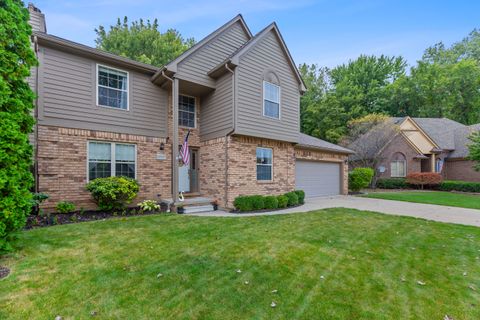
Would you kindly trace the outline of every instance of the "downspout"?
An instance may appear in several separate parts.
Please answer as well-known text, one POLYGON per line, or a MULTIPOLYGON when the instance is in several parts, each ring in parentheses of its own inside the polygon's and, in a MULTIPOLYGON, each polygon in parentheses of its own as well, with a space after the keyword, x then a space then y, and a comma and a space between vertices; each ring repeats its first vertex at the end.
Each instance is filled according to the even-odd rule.
MULTIPOLYGON (((38 157, 39 152, 38 141, 38 136, 39 138, 38 129, 39 125, 38 124, 38 118, 39 114, 38 109, 38 100, 39 78, 39 62, 36 67, 35 82, 35 97, 34 104, 35 108, 34 113, 35 124, 34 135, 34 139, 35 143, 34 148, 34 177, 35 181, 34 188, 35 193, 39 193, 39 180, 38 157)), ((34 47, 34 51, 38 62, 38 39, 35 35, 33 39, 34 47)))
POLYGON ((234 132, 235 132, 236 121, 235 102, 235 98, 236 94, 235 89, 235 72, 228 65, 228 61, 225 65, 226 70, 230 72, 232 75, 232 100, 233 126, 232 130, 228 132, 225 136, 225 207, 227 206, 228 202, 228 197, 229 193, 228 189, 229 183, 228 178, 229 164, 228 141, 228 137, 234 132))
POLYGON ((172 179, 171 183, 172 199, 174 205, 177 201, 178 193, 178 172, 177 168, 178 164, 177 162, 178 144, 178 120, 175 114, 175 105, 177 97, 175 97, 176 93, 177 86, 178 80, 172 78, 166 75, 164 70, 162 70, 161 74, 166 79, 171 82, 172 88, 172 114, 173 122, 172 127, 173 125, 172 132, 173 135, 172 140, 172 179), (177 122, 175 124, 176 118, 177 122))

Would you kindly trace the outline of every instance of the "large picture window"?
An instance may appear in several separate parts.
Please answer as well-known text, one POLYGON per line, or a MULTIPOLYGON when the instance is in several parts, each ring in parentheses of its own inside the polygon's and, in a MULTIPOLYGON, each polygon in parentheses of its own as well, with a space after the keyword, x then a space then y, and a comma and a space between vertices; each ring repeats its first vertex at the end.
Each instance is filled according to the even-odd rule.
POLYGON ((263 115, 266 116, 278 119, 280 118, 280 88, 279 86, 266 81, 264 81, 264 96, 263 115))
POLYGON ((191 128, 195 128, 195 98, 193 97, 180 95, 179 98, 179 125, 185 127, 191 128))
POLYGON ((262 181, 271 181, 272 179, 273 164, 272 159, 272 153, 273 155, 272 149, 268 148, 256 148, 256 158, 257 180, 262 181))
POLYGON ((406 175, 406 158, 402 153, 398 152, 393 155, 391 163, 391 177, 405 177, 406 175))
POLYGON ((128 72, 123 71, 99 65, 97 65, 97 104, 100 106, 109 107, 128 110, 128 72))
POLYGON ((114 176, 123 176, 131 178, 136 178, 136 146, 132 144, 126 144, 103 142, 92 142, 94 141, 88 143, 88 180, 99 178, 114 176))

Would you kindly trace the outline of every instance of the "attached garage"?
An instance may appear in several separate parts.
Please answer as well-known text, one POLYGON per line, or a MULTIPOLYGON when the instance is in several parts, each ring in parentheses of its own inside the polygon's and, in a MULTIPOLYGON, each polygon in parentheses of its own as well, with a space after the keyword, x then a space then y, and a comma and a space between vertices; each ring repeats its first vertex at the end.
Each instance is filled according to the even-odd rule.
POLYGON ((300 189, 305 191, 307 197, 313 197, 335 195, 341 194, 341 163, 298 160, 297 158, 295 170, 296 184, 296 189, 300 189))
POLYGON ((307 198, 312 197, 326 196, 344 194, 348 193, 347 164, 348 156, 354 152, 350 150, 317 138, 300 133, 299 138, 299 142, 295 147, 295 183, 296 189, 304 190, 307 198))

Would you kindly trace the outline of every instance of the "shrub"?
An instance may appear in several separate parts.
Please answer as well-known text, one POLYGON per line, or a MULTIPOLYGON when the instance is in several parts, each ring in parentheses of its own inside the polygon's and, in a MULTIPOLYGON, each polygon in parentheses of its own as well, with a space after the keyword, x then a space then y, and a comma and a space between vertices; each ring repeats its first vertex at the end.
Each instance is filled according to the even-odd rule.
POLYGON ((0 253, 12 250, 11 242, 15 238, 14 234, 25 226, 27 216, 30 214, 32 206, 32 196, 29 189, 33 186, 33 177, 31 172, 32 158, 32 150, 28 136, 32 131, 34 120, 32 115, 34 95, 26 80, 33 66, 38 65, 30 41, 31 29, 28 23, 28 12, 21 1, 6 0, 2 2, 0 12, 1 25, 0 34, 0 61, 0 191, 0 253))
POLYGON ((295 190, 294 192, 297 194, 298 198, 298 203, 300 204, 304 204, 305 194, 306 193, 302 190, 295 190))
POLYGON ((455 181, 442 181, 438 187, 439 190, 446 191, 458 191, 465 192, 480 193, 480 183, 478 182, 455 181))
POLYGON ((160 205, 154 200, 145 200, 137 204, 141 209, 141 210, 145 212, 148 211, 156 211, 160 209, 160 205))
POLYGON ((33 205, 37 206, 41 204, 43 202, 49 198, 49 196, 47 194, 43 193, 33 193, 32 196, 33 205))
POLYGON ((278 197, 277 195, 278 204, 278 208, 286 208, 288 205, 288 197, 284 195, 279 195, 278 197))
POLYGON ((388 189, 404 189, 408 188, 408 185, 405 178, 382 178, 378 180, 377 179, 376 186, 377 188, 388 189))
POLYGON ((61 201, 57 203, 56 208, 57 213, 61 213, 64 214, 69 213, 75 211, 76 207, 74 203, 67 201, 61 201))
POLYGON ((285 194, 285 195, 288 199, 288 206, 293 206, 298 205, 299 201, 298 196, 294 191, 286 193, 285 194))
POLYGON ((439 185, 442 181, 443 180, 442 176, 438 173, 428 172, 418 172, 416 173, 411 173, 407 175, 406 179, 407 183, 416 186, 421 186, 422 190, 426 185, 429 186, 435 186, 439 185))
POLYGON ((98 178, 88 183, 86 189, 91 192, 93 198, 101 210, 107 210, 122 209, 136 197, 139 190, 139 186, 135 179, 124 177, 110 177, 106 178, 98 178))
POLYGON ((357 192, 364 188, 368 187, 374 175, 374 170, 371 168, 356 168, 349 172, 348 178, 349 182, 349 189, 352 191, 357 192))
POLYGON ((252 206, 253 210, 261 210, 265 208, 264 200, 264 196, 258 195, 253 195, 249 197, 252 204, 252 206))
POLYGON ((277 197, 275 196, 267 196, 265 197, 264 198, 264 205, 265 209, 277 209, 279 205, 279 202, 277 197))
POLYGON ((252 211, 253 209, 253 205, 251 201, 249 196, 239 196, 235 198, 234 203, 234 207, 238 210, 242 212, 248 211, 252 211))

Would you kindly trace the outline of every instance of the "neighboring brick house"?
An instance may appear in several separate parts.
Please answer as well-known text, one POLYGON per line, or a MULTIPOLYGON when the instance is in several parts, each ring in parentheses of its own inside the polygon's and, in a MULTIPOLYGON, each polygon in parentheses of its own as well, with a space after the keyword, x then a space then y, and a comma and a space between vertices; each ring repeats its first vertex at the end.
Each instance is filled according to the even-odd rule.
POLYGON ((299 99, 305 87, 275 22, 253 36, 240 14, 162 68, 141 63, 47 34, 44 14, 29 4, 33 34, 32 39, 39 64, 28 81, 37 93, 36 110, 37 123, 34 136, 37 190, 51 196, 44 206, 51 210, 59 200, 75 201, 77 207, 92 208, 96 207, 84 187, 89 180, 114 175, 124 175, 137 179, 141 187, 137 201, 143 199, 178 199, 179 191, 188 195, 219 201, 221 207, 231 208, 235 196, 253 194, 279 194, 299 188, 307 190, 307 197, 347 193, 347 158, 350 150, 299 133, 299 99), (190 162, 185 166, 178 160, 179 148, 189 130, 190 162))
MULTIPOLYGON (((469 136, 472 132, 480 130, 480 124, 468 126, 446 118, 415 118, 405 117, 403 118, 391 118, 392 126, 396 126, 399 130, 392 130, 393 137, 378 153, 379 163, 377 170, 380 178, 403 177, 410 173, 417 172, 437 172, 442 174, 444 178, 449 180, 480 181, 480 172, 474 170, 472 161, 468 160, 468 150, 469 136)), ((349 146, 355 150, 356 141, 349 146)))

